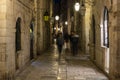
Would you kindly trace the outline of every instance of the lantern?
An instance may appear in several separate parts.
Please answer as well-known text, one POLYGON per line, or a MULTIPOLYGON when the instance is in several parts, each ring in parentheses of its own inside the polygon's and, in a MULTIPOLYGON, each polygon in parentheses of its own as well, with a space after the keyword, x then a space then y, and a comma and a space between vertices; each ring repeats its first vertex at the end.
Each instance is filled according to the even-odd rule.
POLYGON ((77 4, 76 2, 74 7, 76 11, 79 11, 80 7, 80 5, 77 1, 77 4))
POLYGON ((44 15, 44 21, 49 21, 49 13, 46 11, 44 15))

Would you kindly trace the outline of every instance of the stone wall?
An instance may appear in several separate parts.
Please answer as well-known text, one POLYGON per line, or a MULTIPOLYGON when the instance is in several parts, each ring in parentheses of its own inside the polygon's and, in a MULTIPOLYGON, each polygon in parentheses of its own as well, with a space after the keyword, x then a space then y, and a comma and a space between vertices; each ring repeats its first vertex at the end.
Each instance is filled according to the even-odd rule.
MULTIPOLYGON (((90 31, 90 34, 91 34, 90 39, 91 40, 89 46, 90 46, 90 50, 92 51, 90 53, 91 54, 91 59, 96 62, 95 62, 99 67, 104 70, 104 63, 105 61, 104 61, 104 57, 106 56, 104 55, 105 54, 105 48, 104 48, 101 46, 101 27, 100 27, 100 24, 101 24, 101 19, 103 16, 102 16, 103 11, 102 11, 104 7, 103 1, 104 2, 103 0, 100 0, 100 1, 95 1, 95 4, 94 3, 92 4, 93 10, 91 16, 94 15, 94 19, 95 19, 95 43, 92 41, 93 40, 93 36, 94 36, 92 32, 94 31, 92 29, 94 28, 92 28, 93 27, 93 24, 91 23, 92 24, 91 27, 92 29, 89 29, 93 31, 90 31)), ((91 17, 91 21, 92 21, 92 17, 91 17)))
MULTIPOLYGON (((119 38, 120 40, 119 32, 120 34, 119 29, 120 22, 119 18, 120 14, 119 13, 119 7, 120 7, 119 5, 120 1, 118 0, 92 0, 96 2, 87 3, 86 4, 91 6, 92 7, 92 11, 91 12, 87 12, 87 14, 85 16, 86 18, 88 13, 89 15, 90 16, 86 19, 85 20, 87 22, 89 21, 89 23, 84 23, 86 24, 84 25, 89 25, 87 26, 85 26, 82 30, 83 32, 82 33, 84 37, 86 34, 85 29, 88 29, 86 28, 90 27, 89 35, 86 36, 87 40, 88 38, 88 36, 90 41, 88 41, 89 43, 89 51, 91 60, 95 62, 100 69, 101 67, 101 71, 102 70, 109 76, 111 80, 119 80, 120 78, 120 68, 119 70, 120 64, 120 50, 119 52, 120 48, 120 42, 119 38), (105 5, 107 7, 108 11, 109 18, 108 22, 109 40, 109 47, 106 47, 101 44, 102 43, 101 32, 103 17, 104 9, 105 5), (95 34, 93 34, 93 29, 92 16, 94 16, 95 24, 95 34), (95 41, 93 41, 93 37, 95 36, 95 41), (107 58, 109 57, 109 61, 108 62, 106 58, 107 58), (108 53, 109 51, 109 56, 106 56, 108 53), (107 66, 107 71, 106 68, 106 64, 107 66)), ((81 47, 87 46, 86 42, 85 41, 86 39, 83 37, 82 39, 84 39, 83 42, 83 46, 81 47)), ((68 14, 69 14, 72 9, 71 8, 68 12, 68 14)), ((87 9, 91 8, 87 6, 86 6, 87 9)), ((75 17, 75 19, 74 22, 76 19, 75 17)), ((87 0, 85 1, 87 2, 87 0)), ((85 19, 81 19, 83 20, 85 19)), ((83 24, 85 24, 83 23, 81 23, 83 24)))
POLYGON ((6 71, 5 72, 6 68, 6 44, 7 46, 6 41, 6 11, 7 13, 6 6, 6 0, 1 0, 0 3, 0 25, 1 23, 0 28, 0 80, 5 79, 5 73, 6 71))
POLYGON ((112 79, 116 79, 119 80, 120 78, 120 68, 119 70, 120 66, 120 34, 119 36, 120 32, 120 27, 119 29, 120 25, 119 27, 120 23, 120 12, 119 14, 120 8, 119 10, 120 6, 119 3, 120 5, 120 1, 118 0, 115 1, 117 2, 113 2, 113 6, 111 15, 113 16, 110 18, 114 19, 114 23, 112 19, 111 21, 111 28, 114 28, 110 31, 114 32, 114 34, 112 34, 112 41, 113 39, 112 43, 113 43, 111 46, 111 58, 113 62, 111 66, 112 66, 111 70, 112 68, 111 73, 114 78, 112 79))
POLYGON ((0 63, 0 80, 6 80, 10 79, 9 80, 13 79, 16 71, 16 63, 18 67, 17 71, 18 70, 21 70, 23 67, 24 66, 29 62, 30 58, 30 27, 29 29, 30 25, 30 22, 32 18, 33 2, 29 0, 1 0, 0 3, 0 17, 1 21, 0 19, 1 24, 0 29, 2 34, 0 34, 0 39, 1 37, 0 44, 1 44, 0 47, 1 50, 0 51, 1 60, 0 63), (18 52, 15 51, 15 40, 16 26, 16 22, 18 18, 19 17, 20 17, 22 21, 21 22, 21 43, 22 49, 18 52), (17 53, 17 58, 16 56, 17 53))
POLYGON ((37 0, 37 9, 38 7, 37 14, 37 22, 38 20, 37 24, 38 28, 37 26, 37 52, 39 55, 41 51, 42 52, 44 48, 43 47, 43 43, 44 45, 43 40, 43 25, 44 27, 43 20, 43 13, 45 12, 43 4, 43 0, 37 0))
POLYGON ((117 69, 116 67, 117 71, 116 69, 117 73, 117 76, 120 80, 120 34, 119 36, 120 32, 120 8, 119 10, 120 6, 120 4, 119 6, 120 2, 119 0, 117 4, 118 5, 117 9, 118 7, 117 14, 117 38, 118 36, 117 43, 117 53, 116 57, 117 55, 116 59, 117 69))
POLYGON ((49 30, 48 29, 50 28, 49 21, 47 27, 46 24, 44 20, 44 14, 46 10, 47 10, 50 15, 50 1, 44 0, 38 0, 37 3, 37 9, 38 7, 37 16, 37 22, 38 20, 37 25, 37 53, 40 54, 49 47, 49 44, 50 40, 49 39, 51 38, 49 38, 51 34, 47 34, 51 31, 49 30))
MULTIPOLYGON (((118 35, 119 33, 119 22, 120 24, 119 19, 119 2, 120 2, 119 0, 115 0, 113 1, 111 0, 113 2, 111 4, 110 0, 99 0, 100 1, 95 1, 95 5, 93 5, 93 14, 95 17, 95 29, 96 39, 95 37, 96 41, 95 48, 93 47, 95 46, 90 46, 90 51, 93 52, 95 49, 95 56, 92 54, 92 57, 91 57, 93 61, 94 56, 95 58, 95 62, 99 68, 100 67, 104 72, 106 72, 105 69, 105 64, 106 66, 105 62, 106 56, 105 57, 106 53, 106 49, 107 49, 106 47, 102 47, 101 42, 101 21, 103 18, 104 6, 106 6, 108 10, 109 18, 108 27, 109 25, 109 43, 110 55, 109 59, 110 57, 109 66, 109 72, 107 73, 109 76, 111 80, 118 80, 120 79, 119 66, 120 66, 119 63, 119 42, 120 42, 119 38, 120 36, 118 35)), ((93 41, 89 41, 92 43, 89 44, 93 45, 95 45, 91 42, 93 41)), ((92 39, 92 35, 90 36, 92 39)), ((90 33, 91 35, 92 33, 92 32, 90 33)))

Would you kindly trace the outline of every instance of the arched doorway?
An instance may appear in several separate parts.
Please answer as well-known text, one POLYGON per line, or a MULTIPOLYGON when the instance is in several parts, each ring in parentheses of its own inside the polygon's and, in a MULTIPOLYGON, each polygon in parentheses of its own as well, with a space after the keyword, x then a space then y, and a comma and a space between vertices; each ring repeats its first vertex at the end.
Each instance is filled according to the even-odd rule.
POLYGON ((94 15, 92 15, 92 33, 93 39, 92 37, 92 42, 94 46, 92 47, 94 47, 93 54, 93 60, 96 60, 95 48, 96 40, 96 34, 95 30, 97 30, 95 28, 96 24, 94 15))
POLYGON ((34 38, 34 24, 33 20, 31 20, 30 27, 30 59, 33 59, 34 57, 33 50, 34 38))
POLYGON ((16 53, 15 51, 15 57, 16 69, 19 69, 18 60, 18 51, 22 50, 21 49, 21 18, 19 16, 16 22, 16 29, 15 42, 15 49, 16 53))

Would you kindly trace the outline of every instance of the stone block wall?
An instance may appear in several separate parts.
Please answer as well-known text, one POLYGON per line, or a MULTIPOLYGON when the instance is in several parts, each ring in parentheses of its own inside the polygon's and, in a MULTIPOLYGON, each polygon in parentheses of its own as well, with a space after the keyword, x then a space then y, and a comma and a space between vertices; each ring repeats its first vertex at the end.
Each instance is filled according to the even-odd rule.
POLYGON ((1 0, 0 3, 0 25, 1 23, 0 28, 0 80, 4 79, 5 77, 6 63, 6 53, 5 55, 6 51, 6 0, 1 0))
POLYGON ((117 68, 116 70, 117 64, 116 63, 117 49, 117 43, 118 45, 117 41, 118 43, 117 30, 117 17, 119 17, 114 15, 116 15, 117 7, 117 1, 119 0, 115 0, 114 2, 113 0, 112 7, 110 13, 110 29, 109 27, 110 34, 109 32, 110 38, 110 72, 109 77, 110 75, 111 80, 118 80, 114 77, 116 76, 117 68))
POLYGON ((120 66, 118 64, 119 60, 118 62, 119 57, 118 59, 119 55, 119 41, 120 43, 119 38, 120 36, 118 35, 119 33, 119 20, 118 19, 120 15, 118 14, 116 14, 120 11, 118 10, 120 6, 118 5, 119 1, 120 0, 114 0, 113 2, 112 0, 111 7, 109 3, 108 5, 106 1, 106 4, 109 10, 109 17, 110 15, 109 21, 110 19, 109 24, 109 33, 110 47, 110 66, 109 71, 110 69, 109 75, 111 79, 112 80, 119 80, 120 78, 119 69, 120 71, 120 69, 116 68, 120 66))
POLYGON ((40 54, 43 50, 44 49, 43 44, 44 44, 43 41, 43 34, 44 36, 43 32, 43 28, 44 26, 43 21, 43 17, 45 10, 44 6, 43 5, 44 3, 43 2, 45 1, 41 0, 37 0, 37 9, 38 7, 37 14, 37 22, 38 20, 37 24, 38 28, 37 26, 37 53, 40 54))
POLYGON ((16 68, 16 61, 19 68, 17 69, 20 70, 29 62, 30 58, 30 23, 32 18, 34 2, 29 0, 1 0, 0 3, 0 25, 1 23, 0 30, 0 40, 1 38, 0 43, 0 58, 1 56, 0 65, 0 80, 13 80, 16 72, 17 71, 16 68), (15 53, 17 52, 15 50, 15 44, 16 22, 18 17, 20 17, 22 21, 21 22, 21 44, 22 48, 19 52, 15 53), (17 60, 16 57, 16 53, 17 55, 18 55, 17 60))
POLYGON ((95 0, 95 5, 93 7, 93 13, 95 17, 96 27, 96 33, 95 31, 96 35, 95 54, 96 60, 95 62, 98 66, 99 67, 105 72, 105 57, 106 59, 105 54, 106 48, 102 47, 101 44, 101 31, 100 33, 101 25, 100 27, 101 23, 101 19, 103 18, 103 14, 104 6, 106 6, 108 10, 109 18, 108 27, 109 25, 109 44, 110 54, 109 69, 109 73, 106 73, 109 75, 110 79, 111 80, 119 80, 120 78, 120 73, 119 73, 120 71, 119 66, 120 68, 119 61, 120 60, 119 53, 120 52, 119 49, 120 51, 119 44, 120 40, 119 39, 120 36, 118 35, 119 33, 119 22, 120 24, 119 20, 120 22, 119 18, 120 14, 119 16, 119 6, 120 8, 119 3, 120 1, 118 0, 97 0, 96 2, 95 0))
MULTIPOLYGON (((115 2, 117 3, 113 2, 114 4, 115 5, 116 5, 114 12, 114 19, 116 19, 116 21, 117 25, 113 27, 115 28, 114 29, 117 34, 116 33, 117 39, 115 43, 116 43, 116 49, 117 47, 115 59, 116 61, 115 62, 116 66, 114 66, 115 68, 115 78, 119 80, 120 78, 120 34, 119 36, 120 32, 120 1, 118 0, 115 2)), ((114 54, 114 53, 113 52, 113 54, 114 54)))
MULTIPOLYGON (((90 48, 91 52, 89 53, 94 56, 91 56, 91 59, 95 59, 92 61, 96 61, 95 62, 102 70, 104 70, 104 66, 105 62, 104 57, 105 59, 105 48, 101 46, 101 25, 100 27, 101 23, 101 20, 103 16, 102 13, 103 15, 103 11, 105 4, 104 6, 104 1, 102 0, 98 1, 95 1, 95 4, 93 4, 92 8, 93 6, 92 15, 94 15, 95 21, 95 44, 91 43, 90 44, 90 48), (95 51, 95 55, 94 53, 90 53, 93 52, 95 51)), ((89 36, 92 38, 93 35, 89 36)), ((92 33, 93 32, 89 33, 92 34, 92 33)), ((90 42, 92 42, 91 40, 90 42)), ((92 21, 92 18, 91 19, 92 21)))
POLYGON ((51 28, 50 27, 49 21, 47 27, 46 24, 44 20, 44 14, 46 10, 47 10, 50 15, 50 2, 51 2, 53 1, 41 0, 37 0, 37 9, 38 7, 37 14, 37 22, 38 20, 37 25, 37 53, 40 54, 49 47, 49 44, 50 40, 49 39, 51 38, 49 38, 51 34, 47 34, 51 31, 47 29, 51 28))

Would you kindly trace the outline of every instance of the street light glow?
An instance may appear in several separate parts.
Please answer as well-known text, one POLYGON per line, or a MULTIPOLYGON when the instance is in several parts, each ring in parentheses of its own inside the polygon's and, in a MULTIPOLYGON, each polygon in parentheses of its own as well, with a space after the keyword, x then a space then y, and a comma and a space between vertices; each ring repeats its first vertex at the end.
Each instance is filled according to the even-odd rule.
POLYGON ((58 28, 58 32, 59 31, 62 29, 58 28))
POLYGON ((54 30, 56 30, 56 27, 54 27, 54 30))
POLYGON ((55 16, 55 20, 59 20, 59 16, 57 16, 59 15, 55 16))
POLYGON ((69 22, 65 21, 65 25, 68 25, 68 23, 69 22))
POLYGON ((74 7, 76 11, 79 11, 80 7, 80 5, 77 1, 77 3, 75 3, 74 7))

